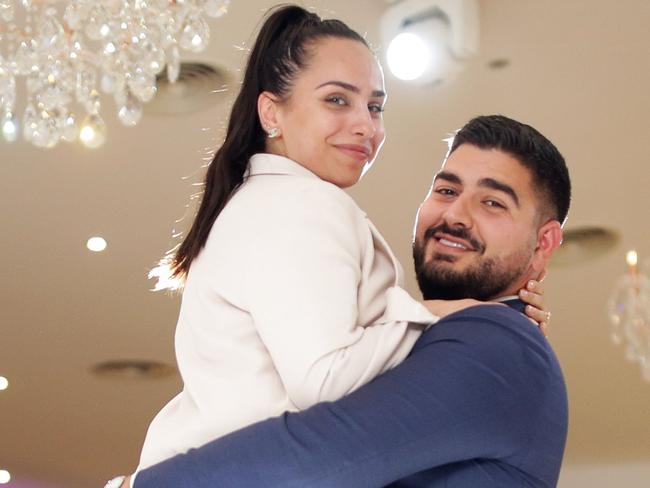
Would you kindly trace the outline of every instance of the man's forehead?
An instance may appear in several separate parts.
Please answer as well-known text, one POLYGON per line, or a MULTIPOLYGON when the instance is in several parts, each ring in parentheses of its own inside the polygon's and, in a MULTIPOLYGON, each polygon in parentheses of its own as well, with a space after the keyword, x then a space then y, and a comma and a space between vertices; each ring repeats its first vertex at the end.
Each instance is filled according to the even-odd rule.
POLYGON ((487 178, 502 182, 509 185, 523 193, 532 192, 532 177, 529 170, 511 154, 498 149, 484 149, 468 144, 462 144, 445 160, 439 172, 434 176, 434 180, 441 173, 448 177, 459 179, 458 183, 467 185, 474 184, 487 178))

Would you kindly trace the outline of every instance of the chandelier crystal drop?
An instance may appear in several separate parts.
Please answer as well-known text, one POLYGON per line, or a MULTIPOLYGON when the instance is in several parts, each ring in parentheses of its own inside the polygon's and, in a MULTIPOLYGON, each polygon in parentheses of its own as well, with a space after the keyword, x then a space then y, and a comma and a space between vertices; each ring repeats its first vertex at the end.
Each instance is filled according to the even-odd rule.
POLYGON ((626 258, 628 268, 627 273, 618 280, 611 295, 608 306, 611 325, 611 338, 614 343, 624 345, 626 359, 639 364, 643 380, 650 382, 650 278, 638 268, 638 257, 636 251, 628 251, 626 258))
POLYGON ((0 0, 0 127, 3 140, 13 142, 20 136, 37 147, 50 148, 61 142, 78 140, 92 148, 101 146, 106 138, 106 125, 101 115, 103 105, 100 93, 115 100, 119 120, 126 126, 135 126, 142 117, 143 105, 152 100, 157 92, 156 77, 165 70, 171 84, 179 79, 181 61, 180 50, 196 53, 204 50, 209 43, 210 31, 206 18, 219 18, 227 12, 230 0, 0 0), (17 104, 18 78, 25 79, 26 101, 21 112, 17 104))

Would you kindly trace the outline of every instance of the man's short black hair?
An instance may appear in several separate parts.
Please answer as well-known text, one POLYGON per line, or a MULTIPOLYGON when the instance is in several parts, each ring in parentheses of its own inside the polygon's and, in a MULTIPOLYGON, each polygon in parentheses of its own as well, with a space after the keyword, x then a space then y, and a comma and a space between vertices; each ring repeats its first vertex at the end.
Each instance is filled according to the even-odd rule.
POLYGON ((544 206, 542 210, 543 217, 557 220, 563 225, 567 217, 571 198, 571 185, 568 171, 564 158, 555 146, 544 136, 533 127, 501 115, 478 116, 471 120, 456 133, 450 144, 449 155, 455 151, 461 144, 470 144, 483 149, 495 149, 500 150, 514 157, 531 172, 533 186, 544 206))

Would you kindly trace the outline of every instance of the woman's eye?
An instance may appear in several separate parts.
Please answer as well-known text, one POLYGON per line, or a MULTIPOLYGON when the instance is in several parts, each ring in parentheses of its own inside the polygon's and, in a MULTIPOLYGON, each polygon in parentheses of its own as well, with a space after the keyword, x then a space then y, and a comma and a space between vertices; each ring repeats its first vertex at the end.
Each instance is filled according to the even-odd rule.
POLYGON ((372 113, 380 113, 384 112, 384 108, 382 105, 378 104, 370 104, 368 107, 369 111, 372 113))
POLYGON ((333 104, 342 106, 347 104, 347 102, 343 97, 339 96, 331 96, 326 99, 326 101, 333 104))

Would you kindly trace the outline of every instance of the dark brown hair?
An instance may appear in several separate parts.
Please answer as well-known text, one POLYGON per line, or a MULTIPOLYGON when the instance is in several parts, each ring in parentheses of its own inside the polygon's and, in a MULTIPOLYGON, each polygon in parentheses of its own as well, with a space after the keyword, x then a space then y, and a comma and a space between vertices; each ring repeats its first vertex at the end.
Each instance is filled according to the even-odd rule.
POLYGON ((170 263, 174 278, 186 277, 192 262, 204 247, 210 231, 216 219, 232 195, 242 183, 249 159, 255 153, 264 152, 266 134, 261 126, 257 111, 257 103, 260 93, 267 91, 283 99, 289 95, 294 78, 306 65, 310 57, 309 44, 319 39, 329 37, 351 39, 369 46, 360 35, 342 22, 334 19, 326 20, 297 6, 289 5, 275 8, 269 14, 261 27, 249 56, 240 91, 232 107, 224 143, 218 150, 207 170, 201 204, 190 230, 176 251, 170 263))
POLYGON ((562 155, 553 143, 533 127, 502 115, 478 116, 463 126, 454 136, 450 147, 449 154, 453 153, 462 144, 470 144, 483 149, 498 149, 511 155, 530 171, 534 188, 542 200, 544 217, 556 220, 563 224, 567 219, 571 198, 571 184, 568 169, 562 155))

